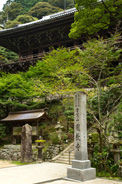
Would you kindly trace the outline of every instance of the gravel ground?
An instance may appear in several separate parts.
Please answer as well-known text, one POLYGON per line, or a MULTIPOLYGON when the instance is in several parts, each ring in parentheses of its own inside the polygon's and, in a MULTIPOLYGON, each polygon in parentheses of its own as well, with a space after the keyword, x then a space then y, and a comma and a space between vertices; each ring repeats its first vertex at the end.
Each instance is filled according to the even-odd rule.
POLYGON ((16 166, 16 164, 12 164, 11 161, 4 160, 0 160, 0 168, 4 168, 9 167, 16 166))

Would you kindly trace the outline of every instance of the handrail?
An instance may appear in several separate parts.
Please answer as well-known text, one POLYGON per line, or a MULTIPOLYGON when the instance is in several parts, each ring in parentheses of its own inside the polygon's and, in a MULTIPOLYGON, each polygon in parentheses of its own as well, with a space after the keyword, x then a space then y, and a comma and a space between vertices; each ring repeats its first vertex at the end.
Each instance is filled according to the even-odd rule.
POLYGON ((70 164, 70 155, 73 150, 74 152, 74 149, 70 150, 69 151, 69 166, 70 164))
POLYGON ((72 147, 74 143, 73 141, 69 146, 64 149, 61 153, 53 158, 52 157, 52 161, 55 161, 57 159, 66 152, 71 148, 69 147, 72 147))

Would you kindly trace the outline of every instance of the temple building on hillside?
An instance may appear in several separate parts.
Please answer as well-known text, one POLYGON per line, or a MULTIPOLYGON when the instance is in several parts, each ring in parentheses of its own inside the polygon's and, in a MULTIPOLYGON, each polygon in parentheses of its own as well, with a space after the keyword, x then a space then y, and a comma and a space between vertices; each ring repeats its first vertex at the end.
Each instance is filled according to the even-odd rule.
MULTIPOLYGON (((10 72, 14 69, 19 70, 20 68, 25 66, 25 70, 27 70, 29 63, 33 65, 33 63, 39 59, 47 52, 50 51, 51 47, 55 48, 55 49, 62 46, 67 47, 73 47, 76 45, 81 45, 83 41, 83 37, 76 40, 72 39, 70 39, 68 35, 70 31, 71 27, 71 25, 74 21, 74 14, 77 10, 74 8, 67 10, 57 13, 51 15, 45 16, 41 19, 40 20, 29 23, 18 25, 16 27, 2 30, 0 32, 0 46, 2 46, 18 54, 19 56, 19 63, 17 64, 15 63, 10 65, 10 72), (27 61, 26 65, 25 61, 27 61)), ((4 67, 3 65, 3 69, 4 71, 4 67)), ((13 71, 13 73, 15 72, 17 71, 13 71)))
POLYGON ((11 125, 11 130, 12 144, 20 143, 21 138, 21 134, 22 126, 26 124, 30 124, 28 125, 32 126, 32 139, 34 140, 38 139, 39 136, 42 136, 42 130, 39 130, 39 126, 43 124, 44 122, 48 122, 52 121, 51 117, 48 116, 44 110, 40 109, 36 110, 21 111, 11 112, 10 112, 8 116, 0 121, 0 122, 4 122, 5 124, 9 124, 10 127, 11 125))

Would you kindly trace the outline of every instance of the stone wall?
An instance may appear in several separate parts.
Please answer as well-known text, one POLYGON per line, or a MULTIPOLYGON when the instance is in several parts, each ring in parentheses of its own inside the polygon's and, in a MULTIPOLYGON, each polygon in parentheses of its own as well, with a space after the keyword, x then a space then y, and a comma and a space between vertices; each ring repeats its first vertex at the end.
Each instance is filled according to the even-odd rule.
POLYGON ((56 156, 62 151, 64 150, 62 149, 64 149, 62 145, 51 144, 51 145, 47 147, 47 150, 43 152, 42 159, 45 161, 49 161, 56 156))
MULTIPOLYGON (((20 145, 4 145, 3 149, 0 149, 0 159, 3 159, 15 161, 21 161, 21 158, 20 145)), ((37 151, 33 151, 32 160, 33 161, 37 161, 38 160, 37 151)), ((33 149, 35 148, 34 146, 33 149)))
MULTIPOLYGON (((20 145, 4 145, 3 149, 0 149, 0 159, 10 160, 15 161, 21 161, 21 158, 20 145)), ((54 157, 60 153, 64 149, 62 145, 57 145, 51 144, 51 145, 47 147, 47 150, 43 152, 42 159, 45 161, 49 161, 54 157)), ((38 159, 38 149, 37 151, 36 146, 33 146, 33 152, 32 159, 33 161, 37 161, 38 159)))

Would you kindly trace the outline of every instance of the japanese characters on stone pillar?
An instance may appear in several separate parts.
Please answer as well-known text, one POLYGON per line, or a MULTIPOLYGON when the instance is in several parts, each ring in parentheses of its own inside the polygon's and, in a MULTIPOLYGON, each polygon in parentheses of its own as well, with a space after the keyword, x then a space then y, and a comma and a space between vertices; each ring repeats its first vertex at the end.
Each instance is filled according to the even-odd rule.
POLYGON ((78 160, 88 160, 87 149, 87 129, 86 125, 87 127, 86 120, 86 94, 81 92, 76 92, 74 96, 74 124, 75 132, 74 137, 75 153, 75 159, 78 160))
POLYGON ((75 160, 72 161, 72 168, 68 168, 67 171, 67 179, 71 179, 81 181, 85 181, 93 179, 97 178, 96 177, 96 170, 95 168, 91 168, 91 163, 89 159, 88 161, 87 146, 87 131, 86 112, 86 94, 83 92, 79 91, 75 93, 74 98, 74 131, 75 129, 74 136, 74 144, 75 156, 75 160))

